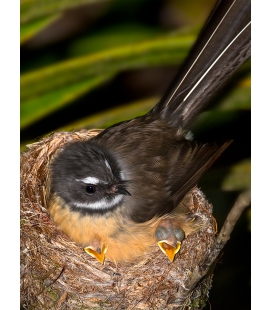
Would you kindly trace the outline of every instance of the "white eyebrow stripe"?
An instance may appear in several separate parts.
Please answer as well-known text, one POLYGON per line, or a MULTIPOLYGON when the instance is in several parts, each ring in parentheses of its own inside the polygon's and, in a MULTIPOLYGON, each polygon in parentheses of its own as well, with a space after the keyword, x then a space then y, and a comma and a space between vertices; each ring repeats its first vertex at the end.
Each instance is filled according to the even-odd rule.
POLYGON ((116 195, 112 200, 108 201, 108 200, 104 198, 100 200, 93 203, 87 204, 89 203, 81 203, 79 202, 75 203, 75 206, 79 208, 83 208, 97 210, 104 210, 109 209, 113 207, 121 201, 123 197, 123 195, 116 195))
POLYGON ((89 177, 91 176, 87 177, 83 179, 76 179, 76 181, 81 181, 86 184, 93 184, 95 185, 100 183, 104 183, 104 181, 102 181, 95 177, 89 177))

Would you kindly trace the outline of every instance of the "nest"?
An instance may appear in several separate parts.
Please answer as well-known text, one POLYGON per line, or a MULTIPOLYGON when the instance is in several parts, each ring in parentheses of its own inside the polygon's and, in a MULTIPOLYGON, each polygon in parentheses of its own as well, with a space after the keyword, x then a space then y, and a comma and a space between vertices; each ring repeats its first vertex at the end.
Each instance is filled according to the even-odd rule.
POLYGON ((177 254, 173 263, 158 249, 132 263, 122 263, 114 264, 106 259, 103 266, 56 228, 46 208, 45 196, 49 162, 56 151, 64 144, 73 140, 81 140, 88 139, 98 134, 99 130, 86 130, 78 132, 61 132, 53 134, 29 146, 27 151, 21 155, 21 220, 20 224, 21 258, 21 309, 201 309, 205 306, 212 279, 211 273, 192 286, 194 271, 201 268, 201 263, 209 251, 215 240, 216 227, 212 212, 212 207, 206 200, 202 192, 197 187, 192 191, 194 204, 192 212, 202 217, 206 224, 198 232, 188 236, 183 242, 180 250, 177 254))

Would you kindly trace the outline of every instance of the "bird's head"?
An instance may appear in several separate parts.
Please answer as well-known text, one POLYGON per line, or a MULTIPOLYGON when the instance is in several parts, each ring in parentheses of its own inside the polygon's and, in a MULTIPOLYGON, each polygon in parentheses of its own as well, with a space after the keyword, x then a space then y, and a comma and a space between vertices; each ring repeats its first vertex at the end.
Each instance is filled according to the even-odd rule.
POLYGON ((110 152, 102 147, 90 141, 77 141, 65 146, 56 157, 53 161, 50 167, 51 183, 51 188, 50 192, 55 194, 60 197, 63 201, 73 209, 91 213, 92 212, 101 212, 113 209, 119 205, 123 199, 125 195, 130 195, 127 189, 127 183, 123 178, 123 174, 118 163, 110 152))

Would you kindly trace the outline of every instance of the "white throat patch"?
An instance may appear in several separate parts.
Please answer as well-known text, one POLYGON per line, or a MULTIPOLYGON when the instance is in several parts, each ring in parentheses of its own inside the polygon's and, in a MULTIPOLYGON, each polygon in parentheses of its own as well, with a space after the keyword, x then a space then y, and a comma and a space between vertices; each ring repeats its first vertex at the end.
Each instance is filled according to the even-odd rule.
POLYGON ((122 200, 123 196, 123 195, 116 195, 114 198, 109 201, 105 198, 93 203, 81 203, 79 202, 75 203, 75 206, 79 208, 84 208, 92 210, 104 210, 109 209, 113 207, 119 203, 122 200))

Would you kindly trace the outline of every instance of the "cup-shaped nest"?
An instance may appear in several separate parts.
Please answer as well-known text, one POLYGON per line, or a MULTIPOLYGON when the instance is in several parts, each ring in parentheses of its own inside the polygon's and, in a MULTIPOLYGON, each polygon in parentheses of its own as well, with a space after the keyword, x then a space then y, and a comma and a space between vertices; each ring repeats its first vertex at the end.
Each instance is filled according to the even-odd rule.
POLYGON ((120 263, 116 264, 106 259, 103 265, 89 255, 85 251, 57 229, 47 210, 45 197, 47 180, 49 173, 49 164, 54 155, 65 143, 75 140, 82 140, 89 139, 98 134, 100 130, 85 130, 77 132, 59 132, 46 137, 35 143, 28 146, 28 150, 21 155, 21 215, 20 228, 21 256, 21 309, 173 309, 177 307, 181 309, 200 309, 204 306, 211 283, 211 274, 192 286, 194 271, 199 269, 204 259, 215 239, 215 222, 212 216, 212 207, 206 200, 202 192, 196 188, 192 191, 194 204, 191 211, 201 218, 206 224, 197 232, 186 237, 172 264, 159 248, 131 263, 120 263))

